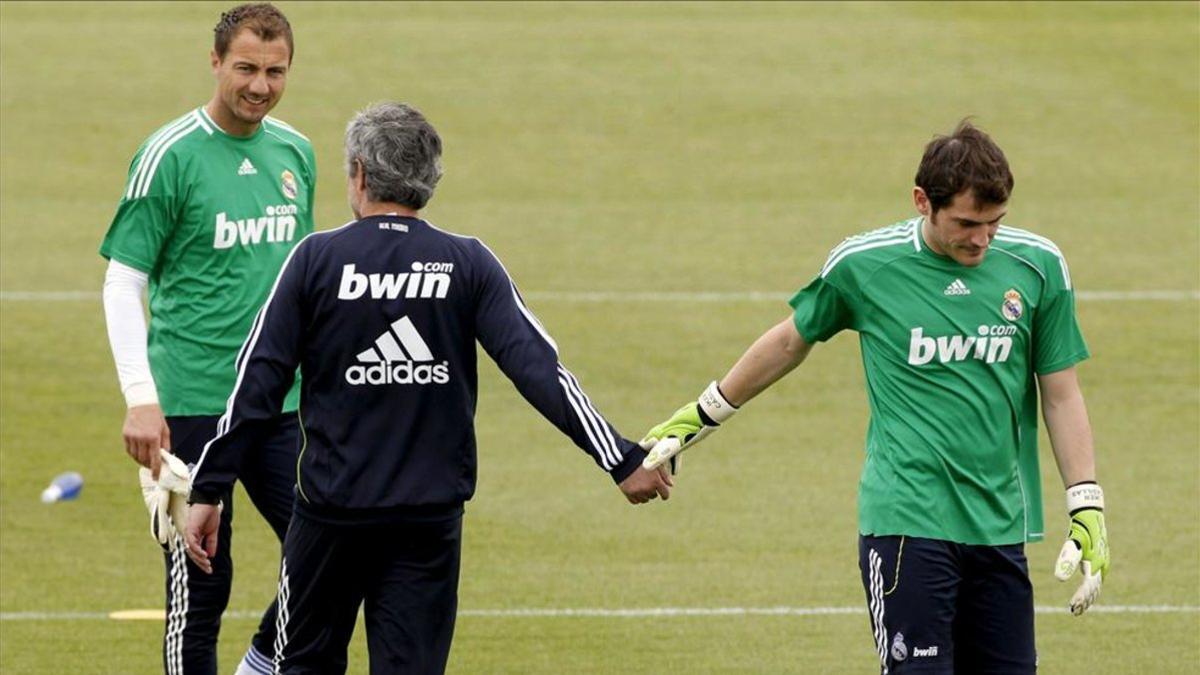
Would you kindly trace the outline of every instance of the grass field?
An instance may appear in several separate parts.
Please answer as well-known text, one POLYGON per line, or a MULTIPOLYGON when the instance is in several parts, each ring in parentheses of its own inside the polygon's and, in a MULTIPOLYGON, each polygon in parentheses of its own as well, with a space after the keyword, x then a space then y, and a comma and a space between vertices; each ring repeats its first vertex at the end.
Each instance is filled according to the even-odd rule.
MULTIPOLYGON (((969 113, 1004 146, 1017 178, 1008 221, 1055 239, 1070 259, 1092 357, 1080 370, 1094 425, 1115 561, 1101 603, 1111 607, 1166 605, 1182 611, 1037 615, 1043 673, 1189 673, 1200 659, 1200 63, 1199 4, 281 4, 295 26, 297 50, 288 92, 275 113, 314 139, 321 176, 316 207, 321 228, 346 221, 340 135, 351 112, 376 99, 403 99, 424 110, 445 138, 447 175, 426 216, 444 228, 480 236, 500 255, 597 405, 629 436, 637 436, 722 372, 763 329, 787 313, 782 297, 807 281, 842 236, 907 218, 912 177, 924 143, 969 113), (775 293, 781 300, 736 296, 721 303, 675 300, 651 292, 775 293), (1166 300, 1089 299, 1088 292, 1182 291, 1166 300)), ((605 476, 529 408, 488 361, 481 369, 479 489, 466 518, 459 622, 449 667, 453 673, 669 672, 866 673, 876 667, 866 615, 510 616, 481 610, 699 608, 860 608, 854 504, 867 412, 856 339, 847 334, 829 343, 692 456, 671 502, 631 509, 605 476)), ((104 265, 97 252, 135 147, 156 127, 211 96, 207 52, 220 4, 2 3, 0 16, 0 672, 151 673, 158 668, 160 623, 93 618, 117 609, 161 607, 162 573, 120 434, 122 413, 98 296, 104 265), (80 501, 46 507, 36 497, 54 473, 81 471, 88 482, 80 501), (28 299, 24 291, 96 291, 68 300, 28 299)), ((237 575, 220 648, 223 672, 231 672, 274 589, 278 549, 242 494, 234 546, 237 575)), ((1061 490, 1046 443, 1042 458, 1050 541, 1028 549, 1039 607, 1064 607, 1071 592, 1050 575, 1064 521, 1058 509, 1061 490)), ((351 647, 351 673, 367 672, 362 631, 351 647)))

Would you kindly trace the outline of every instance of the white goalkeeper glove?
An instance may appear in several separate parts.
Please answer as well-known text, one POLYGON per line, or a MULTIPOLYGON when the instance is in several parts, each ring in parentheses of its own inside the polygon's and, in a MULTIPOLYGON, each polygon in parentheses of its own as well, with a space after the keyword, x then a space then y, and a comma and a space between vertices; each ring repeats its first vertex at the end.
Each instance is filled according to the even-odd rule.
POLYGON ((1103 491, 1095 481, 1075 484, 1066 490, 1067 508, 1071 518, 1070 530, 1056 562, 1055 575, 1060 581, 1066 581, 1072 576, 1077 568, 1081 568, 1082 582, 1071 599, 1069 607, 1074 615, 1079 616, 1094 603, 1100 592, 1103 579, 1109 568, 1110 560, 1106 529, 1103 511, 1104 503, 1103 491))
POLYGON ((718 383, 713 381, 696 402, 686 404, 674 413, 668 420, 650 429, 639 444, 647 453, 642 466, 648 470, 654 469, 670 460, 673 472, 677 468, 678 454, 700 442, 736 413, 738 408, 727 401, 719 388, 718 383))
POLYGON ((167 550, 174 551, 187 524, 188 510, 187 498, 192 484, 188 468, 182 460, 165 450, 160 449, 160 454, 163 460, 158 480, 154 479, 149 468, 140 468, 138 473, 144 501, 150 516, 150 531, 153 538, 167 550))

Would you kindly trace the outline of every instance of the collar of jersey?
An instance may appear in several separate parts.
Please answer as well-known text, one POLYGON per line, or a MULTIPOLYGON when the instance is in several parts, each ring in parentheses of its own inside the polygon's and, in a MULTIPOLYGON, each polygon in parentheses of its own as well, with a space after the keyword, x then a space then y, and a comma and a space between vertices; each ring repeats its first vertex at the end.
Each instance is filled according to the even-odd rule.
MULTIPOLYGON (((949 268, 960 269, 969 269, 956 261, 952 257, 935 252, 924 239, 923 230, 925 219, 921 218, 916 225, 917 229, 916 238, 921 252, 924 256, 937 262, 949 268)), ((986 254, 984 260, 987 260, 986 254)))
POLYGON ((224 131, 211 117, 207 112, 203 105, 198 108, 198 113, 211 127, 213 131, 213 136, 220 137, 232 142, 242 144, 247 144, 256 142, 263 137, 265 130, 265 121, 260 121, 257 130, 249 136, 234 136, 224 131))
POLYGON ((387 220, 400 220, 412 223, 426 223, 423 219, 416 217, 399 215, 395 213, 387 213, 383 214, 378 214, 362 217, 358 222, 372 221, 384 219, 387 220))

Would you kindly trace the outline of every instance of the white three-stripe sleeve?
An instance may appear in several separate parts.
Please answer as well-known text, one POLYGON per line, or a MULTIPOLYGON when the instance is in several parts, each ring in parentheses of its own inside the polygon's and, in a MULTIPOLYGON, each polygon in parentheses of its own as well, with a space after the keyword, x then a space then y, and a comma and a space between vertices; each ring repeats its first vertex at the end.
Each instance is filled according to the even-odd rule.
POLYGON ((294 248, 284 263, 266 300, 255 319, 237 360, 237 377, 224 414, 218 422, 216 437, 207 443, 193 473, 193 490, 206 495, 220 495, 233 484, 241 454, 255 445, 256 435, 262 428, 261 424, 278 416, 294 380, 302 349, 307 265, 305 252, 313 235, 309 235, 294 248))
POLYGON ((632 443, 623 439, 601 414, 583 390, 576 377, 559 362, 557 345, 525 304, 507 272, 496 256, 481 242, 477 259, 480 263, 475 279, 477 303, 475 317, 478 341, 526 399, 548 420, 586 452, 606 471, 611 472, 622 464, 632 443))
POLYGON ((168 125, 150 138, 146 143, 142 151, 136 156, 128 177, 124 199, 130 199, 143 195, 138 194, 148 173, 149 166, 154 163, 155 158, 160 156, 159 151, 168 147, 196 126, 194 119, 189 116, 185 116, 168 125))

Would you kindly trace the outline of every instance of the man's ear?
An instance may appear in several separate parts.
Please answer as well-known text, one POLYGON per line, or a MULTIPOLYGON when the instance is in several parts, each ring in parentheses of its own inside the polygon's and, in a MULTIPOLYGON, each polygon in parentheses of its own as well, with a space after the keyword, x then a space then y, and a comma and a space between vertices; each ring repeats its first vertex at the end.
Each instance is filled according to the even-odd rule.
POLYGON ((921 187, 913 187, 913 199, 915 207, 920 214, 927 217, 931 216, 931 203, 927 195, 921 187))
POLYGON ((354 179, 359 190, 365 193, 367 187, 366 183, 364 166, 361 159, 357 158, 355 160, 356 170, 354 179))

